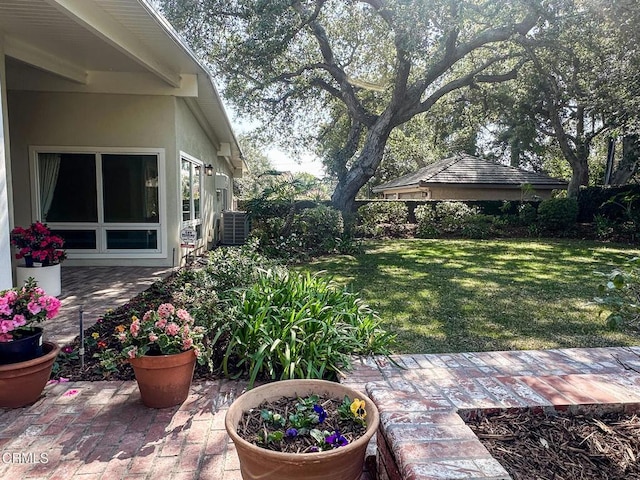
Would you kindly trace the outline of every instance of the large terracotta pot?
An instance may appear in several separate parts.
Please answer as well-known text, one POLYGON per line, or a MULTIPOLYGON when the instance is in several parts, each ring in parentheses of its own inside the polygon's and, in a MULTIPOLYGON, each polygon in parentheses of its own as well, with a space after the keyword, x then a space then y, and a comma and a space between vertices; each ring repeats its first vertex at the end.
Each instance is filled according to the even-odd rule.
POLYGON ((242 478, 248 480, 358 480, 362 475, 367 445, 371 438, 378 428, 379 418, 378 410, 372 401, 362 393, 337 383, 320 380, 287 380, 267 384, 248 391, 235 400, 226 414, 225 423, 226 430, 235 444, 239 459, 242 478), (367 429, 364 435, 349 445, 335 449, 314 453, 300 454, 277 452, 261 448, 241 438, 237 433, 237 427, 244 411, 258 407, 264 400, 274 400, 284 397, 305 397, 312 394, 324 395, 341 399, 346 395, 350 398, 358 398, 366 400, 367 416, 367 429))
POLYGON ((143 403, 147 406, 153 408, 165 408, 177 405, 183 402, 188 396, 197 357, 192 349, 178 354, 168 355, 145 356, 128 360, 133 367, 143 403))
POLYGON ((44 355, 31 360, 4 365, 0 365, 0 407, 7 408, 18 408, 35 402, 40 396, 50 377, 54 361, 60 350, 57 344, 50 342, 43 342, 43 349, 44 355))

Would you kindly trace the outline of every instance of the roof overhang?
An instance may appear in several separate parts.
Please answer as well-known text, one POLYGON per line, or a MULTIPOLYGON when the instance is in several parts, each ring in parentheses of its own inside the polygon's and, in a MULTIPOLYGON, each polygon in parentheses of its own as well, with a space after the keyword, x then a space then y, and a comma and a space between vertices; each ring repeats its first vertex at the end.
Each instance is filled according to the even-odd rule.
POLYGON ((232 127, 210 73, 166 20, 145 0, 1 0, 0 5, 0 34, 7 62, 7 84, 9 89, 19 90, 164 95, 184 97, 204 130, 220 152, 229 152, 224 157, 233 168, 234 176, 241 176, 246 167, 232 127))
MULTIPOLYGON (((405 191, 413 189, 418 190, 436 187, 479 189, 500 189, 519 190, 523 188, 523 184, 478 183, 464 183, 452 182, 448 183, 438 182, 420 182, 410 184, 387 187, 383 185, 372 188, 372 192, 376 193, 400 191, 405 191)), ((547 190, 566 189, 568 184, 530 184, 531 188, 535 190, 547 190)))

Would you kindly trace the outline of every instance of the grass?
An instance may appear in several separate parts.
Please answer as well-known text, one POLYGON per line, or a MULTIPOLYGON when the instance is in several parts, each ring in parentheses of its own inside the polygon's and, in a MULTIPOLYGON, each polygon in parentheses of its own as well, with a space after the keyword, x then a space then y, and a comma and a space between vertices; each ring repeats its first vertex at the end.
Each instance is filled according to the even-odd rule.
POLYGON ((475 240, 394 240, 365 243, 365 253, 357 256, 339 256, 321 259, 302 267, 313 272, 325 270, 338 282, 361 294, 365 301, 379 311, 384 327, 398 335, 397 353, 428 353, 576 347, 623 346, 638 344, 640 331, 629 326, 616 331, 608 330, 598 308, 589 302, 596 294, 599 281, 593 271, 609 272, 613 267, 622 265, 631 257, 640 255, 638 248, 585 241, 475 240))

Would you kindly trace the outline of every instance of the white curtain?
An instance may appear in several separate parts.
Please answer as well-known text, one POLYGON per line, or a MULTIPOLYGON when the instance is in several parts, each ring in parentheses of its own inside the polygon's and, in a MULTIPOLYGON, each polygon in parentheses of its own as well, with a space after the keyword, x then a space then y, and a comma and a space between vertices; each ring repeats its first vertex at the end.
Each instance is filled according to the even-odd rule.
POLYGON ((47 217, 53 198, 58 178, 61 160, 61 155, 52 153, 38 153, 39 165, 40 189, 40 194, 42 221, 46 221, 47 217))

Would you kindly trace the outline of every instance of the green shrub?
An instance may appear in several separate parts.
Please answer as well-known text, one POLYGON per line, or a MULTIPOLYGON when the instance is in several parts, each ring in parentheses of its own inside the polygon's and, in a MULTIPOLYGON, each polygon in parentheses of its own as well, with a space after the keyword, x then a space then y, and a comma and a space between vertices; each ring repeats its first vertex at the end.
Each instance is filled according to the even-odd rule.
POLYGON ((606 320, 609 327, 614 328, 625 322, 632 322, 637 323, 640 318, 640 258, 635 258, 630 261, 630 265, 627 269, 617 268, 607 274, 596 272, 598 276, 602 277, 605 281, 598 286, 600 296, 593 300, 604 310, 610 312, 606 320))
POLYGON ((564 232, 574 227, 578 216, 578 204, 576 199, 572 198, 553 198, 542 201, 538 208, 538 222, 543 229, 554 232, 564 232))
POLYGON ((231 321, 227 325, 229 342, 227 346, 222 365, 226 376, 234 373, 247 375, 251 386, 257 378, 281 379, 300 378, 335 378, 342 369, 350 368, 350 355, 388 354, 393 337, 380 328, 377 315, 355 295, 337 287, 330 281, 318 275, 278 272, 262 272, 257 282, 245 290, 237 292, 230 302, 231 310, 231 321))
POLYGON ((316 207, 303 210, 300 214, 295 217, 292 227, 292 233, 298 234, 306 252, 313 254, 322 254, 331 252, 335 249, 336 239, 342 237, 344 233, 344 224, 341 212, 331 207, 321 205, 316 207))
POLYGON ((442 231, 448 233, 453 233, 461 230, 466 221, 471 217, 479 213, 479 209, 476 207, 471 207, 462 202, 445 201, 437 204, 435 208, 436 220, 441 227, 442 231))
POLYGON ((440 233, 437 227, 436 220, 436 214, 432 204, 426 204, 417 206, 414 213, 418 227, 417 231, 417 235, 422 238, 430 238, 437 237, 440 233))
POLYGON ((493 233, 494 219, 495 217, 488 215, 477 214, 465 218, 461 223, 460 232, 463 237, 473 239, 482 239, 490 237, 493 233))
POLYGON ((473 238, 484 238, 477 235, 484 235, 489 232, 482 233, 481 231, 486 229, 487 220, 488 216, 475 221, 473 217, 479 215, 479 209, 476 207, 471 207, 462 202, 445 201, 436 203, 432 206, 427 204, 417 207, 415 211, 416 220, 418 224, 418 236, 425 238, 436 237, 445 234, 456 234, 473 238))
POLYGON ((312 208, 308 208, 296 213, 294 209, 290 209, 287 215, 283 217, 264 218, 254 223, 254 227, 251 233, 251 237, 258 240, 260 246, 260 250, 268 256, 284 258, 291 260, 302 260, 311 256, 337 252, 340 245, 346 245, 349 237, 344 234, 344 224, 341 212, 328 206, 320 205, 312 208))
POLYGON ((360 221, 359 232, 365 236, 376 237, 385 237, 389 236, 394 237, 400 235, 402 231, 401 225, 408 223, 408 209, 405 203, 401 202, 370 202, 358 208, 358 216, 360 221))
POLYGON ((518 217, 520 225, 527 226, 531 225, 536 222, 537 218, 537 210, 534 206, 529 203, 523 203, 518 206, 518 217))

